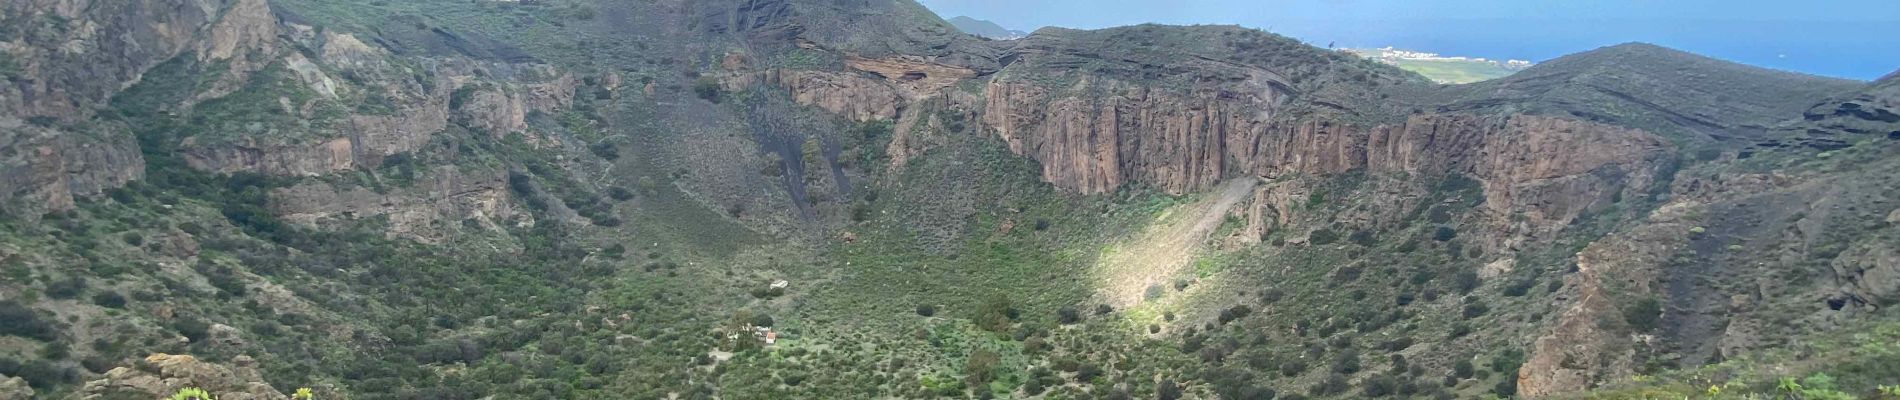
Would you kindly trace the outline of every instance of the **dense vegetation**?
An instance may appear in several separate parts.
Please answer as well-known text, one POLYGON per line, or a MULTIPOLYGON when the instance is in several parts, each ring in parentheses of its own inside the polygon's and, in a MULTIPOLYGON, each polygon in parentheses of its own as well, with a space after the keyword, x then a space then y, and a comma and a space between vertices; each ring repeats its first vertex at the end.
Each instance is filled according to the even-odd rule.
MULTIPOLYGON (((1100 196, 1064 193, 1037 179, 1044 166, 1016 154, 965 106, 937 98, 905 106, 923 122, 857 121, 798 104, 770 85, 734 90, 726 55, 761 51, 753 61, 791 70, 835 67, 839 56, 810 49, 759 49, 740 19, 696 2, 668 12, 594 1, 279 0, 283 18, 364 37, 418 66, 435 57, 533 58, 576 73, 573 101, 558 113, 527 112, 522 132, 490 132, 459 116, 422 146, 356 168, 315 176, 214 173, 193 164, 186 144, 243 142, 294 143, 346 130, 350 116, 395 114, 396 103, 365 89, 325 102, 286 63, 272 62, 239 86, 219 87, 226 65, 180 56, 148 71, 87 123, 131 132, 144 162, 145 178, 44 216, 0 213, 0 375, 23 378, 44 397, 65 397, 114 368, 150 369, 137 360, 151 353, 190 354, 215 364, 254 364, 270 387, 307 398, 414 399, 559 398, 860 398, 1233 399, 1513 397, 1537 336, 1559 317, 1578 277, 1577 254, 1594 241, 1631 228, 1668 203, 1668 185, 1617 199, 1506 255, 1486 253, 1485 182, 1455 173, 1349 173, 1259 178, 1263 186, 1295 188, 1282 222, 1256 232, 1247 212, 1207 211, 1219 225, 1179 255, 1189 267, 1158 279, 1129 304, 1103 300, 1101 264, 1145 250, 1147 234, 1192 219, 1211 194, 1172 195, 1133 184, 1100 196), (375 215, 292 215, 283 211, 308 191, 358 194, 393 212, 375 215), (493 176, 492 204, 465 218, 441 218, 442 194, 493 176), (891 148, 920 146, 898 169, 891 148), (180 107, 213 87, 230 92, 180 107)), ((1787 350, 1685 366, 1646 348, 1636 376, 1581 396, 1595 398, 1711 398, 1747 394, 1808 398, 1893 397, 1900 329, 1869 317, 1831 330, 1796 326, 1787 350)), ((1167 86, 1220 80, 1171 65, 1184 54, 1227 62, 1285 66, 1300 91, 1368 110, 1397 107, 1369 92, 1327 92, 1334 85, 1427 88, 1417 75, 1242 28, 1140 26, 1039 38, 1130 57, 1110 63, 1072 54, 1035 66, 1052 87, 1067 87, 1070 69, 1167 86)), ((946 27, 913 3, 900 1, 886 9, 801 4, 811 28, 840 33, 829 42, 893 52, 945 52, 978 44, 960 39, 927 42, 946 27)), ((1744 162, 1712 145, 1685 146, 1691 178, 1749 169, 1875 177, 1895 163, 1883 141, 1820 153, 1765 154, 1744 162)), ((1891 226, 1868 222, 1882 191, 1855 192, 1855 212, 1828 216, 1841 245, 1819 246, 1809 268, 1875 242, 1891 226)), ((1619 303, 1606 325, 1627 338, 1663 334, 1674 306, 1664 298, 1616 286, 1619 303)), ((1709 251, 1685 254, 1671 267, 1686 267, 1745 250, 1699 226, 1682 234, 1709 251)), ((443 99, 453 111, 475 106, 505 73, 485 70, 443 99)), ((1806 293, 1790 289, 1765 306, 1800 322, 1806 293)), ((1819 269, 1760 271, 1763 276, 1814 286, 1819 269)), ((1541 75, 1627 73, 1559 63, 1541 75)), ((418 67, 401 84, 434 85, 435 71, 418 67)), ((1649 123, 1653 109, 1605 117, 1649 123)))

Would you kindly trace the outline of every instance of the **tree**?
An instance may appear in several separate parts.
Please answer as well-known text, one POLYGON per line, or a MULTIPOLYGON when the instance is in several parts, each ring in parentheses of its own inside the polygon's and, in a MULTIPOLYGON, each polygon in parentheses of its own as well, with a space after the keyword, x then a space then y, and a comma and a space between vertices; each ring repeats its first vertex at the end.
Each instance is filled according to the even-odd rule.
POLYGON ((1010 300, 1006 295, 998 294, 989 297, 981 304, 974 319, 977 326, 983 329, 999 333, 1006 332, 1012 323, 1013 308, 1010 300))
POLYGON ((973 388, 985 387, 995 376, 995 369, 1001 365, 1000 355, 987 349, 978 349, 969 356, 964 369, 966 385, 973 388))

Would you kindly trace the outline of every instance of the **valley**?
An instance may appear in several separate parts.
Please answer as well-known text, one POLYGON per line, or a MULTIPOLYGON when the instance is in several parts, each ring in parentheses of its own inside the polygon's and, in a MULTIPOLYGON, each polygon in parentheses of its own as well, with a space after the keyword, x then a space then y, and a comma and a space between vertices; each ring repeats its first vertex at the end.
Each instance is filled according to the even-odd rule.
POLYGON ((913 1, 24 0, 0 8, 0 399, 152 399, 199 389, 223 399, 556 399, 1018 398, 1047 399, 1562 398, 1895 398, 1900 374, 1900 255, 1900 74, 1865 83, 1758 68, 1640 43, 1604 47, 1464 84, 1244 27, 1141 25, 1095 30, 1044 28, 1018 38, 973 37, 913 1))

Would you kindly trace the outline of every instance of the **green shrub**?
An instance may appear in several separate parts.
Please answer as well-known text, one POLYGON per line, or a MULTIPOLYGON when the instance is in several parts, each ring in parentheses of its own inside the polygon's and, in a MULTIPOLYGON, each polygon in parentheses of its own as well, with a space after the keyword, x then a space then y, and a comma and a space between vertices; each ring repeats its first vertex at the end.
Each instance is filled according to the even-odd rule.
POLYGON ((1448 226, 1440 226, 1435 229, 1433 236, 1434 240, 1442 242, 1449 241, 1456 238, 1457 234, 1456 230, 1448 226))
POLYGON ((1350 234, 1348 238, 1349 241, 1360 246, 1369 247, 1374 247, 1377 243, 1376 239, 1370 230, 1358 230, 1350 234))
POLYGON ((36 311, 18 302, 11 300, 0 301, 0 335, 9 335, 49 341, 57 339, 58 327, 51 322, 40 318, 36 311))
POLYGON ((126 305, 127 301, 125 297, 114 291, 106 291, 92 296, 93 303, 102 307, 119 309, 117 308, 122 308, 126 305))
POLYGON ((1633 330, 1639 332, 1649 332, 1654 330, 1659 324, 1662 311, 1660 300, 1653 296, 1646 296, 1639 299, 1622 308, 1623 319, 1633 330))
POLYGON ((1057 310, 1058 322, 1062 324, 1074 324, 1080 322, 1081 318, 1080 312, 1072 305, 1064 305, 1057 310))
POLYGON ((1337 353, 1331 366, 1331 370, 1338 374, 1351 374, 1359 372, 1362 367, 1358 351, 1353 348, 1346 348, 1337 353))
POLYGON ((1309 390, 1309 395, 1316 397, 1325 397, 1343 393, 1349 389, 1349 378, 1345 375, 1336 373, 1329 375, 1313 386, 1309 390))
POLYGON ((1289 377, 1295 377, 1305 372, 1308 367, 1307 362, 1298 359, 1286 360, 1280 364, 1278 369, 1282 376, 1289 377))
POLYGON ((1363 388, 1362 393, 1365 397, 1370 398, 1385 397, 1396 393, 1398 388, 1398 383, 1393 377, 1385 375, 1378 375, 1364 380, 1362 384, 1363 388))
POLYGON ((1448 339, 1454 339, 1463 337, 1471 333, 1471 327, 1468 325, 1461 322, 1453 324, 1450 331, 1447 336, 1448 339))
POLYGON ((1465 304, 1462 310, 1462 317, 1468 319, 1474 318, 1485 315, 1489 310, 1488 306, 1480 301, 1473 301, 1465 304))
POLYGON ((1006 332, 1013 322, 1015 312, 1011 301, 1007 296, 999 294, 988 297, 979 307, 973 320, 980 328, 999 333, 1006 332))
POLYGON ((693 89, 695 93, 699 98, 715 103, 721 102, 722 98, 723 89, 717 79, 710 76, 701 76, 695 83, 693 89))
POLYGON ((1244 305, 1238 305, 1222 310, 1217 317, 1220 324, 1225 324, 1246 316, 1252 313, 1253 310, 1249 307, 1244 305))
POLYGON ((1322 228, 1314 231, 1309 234, 1308 243, 1312 245, 1326 245, 1334 243, 1339 240, 1339 234, 1328 229, 1322 228))
POLYGON ((1460 271, 1453 276, 1453 287, 1461 294, 1469 294, 1479 286, 1481 282, 1476 272, 1472 271, 1460 271))
POLYGON ((83 278, 76 276, 69 276, 67 278, 53 281, 48 283, 45 292, 48 297, 55 299, 72 299, 77 297, 85 289, 86 283, 83 278))

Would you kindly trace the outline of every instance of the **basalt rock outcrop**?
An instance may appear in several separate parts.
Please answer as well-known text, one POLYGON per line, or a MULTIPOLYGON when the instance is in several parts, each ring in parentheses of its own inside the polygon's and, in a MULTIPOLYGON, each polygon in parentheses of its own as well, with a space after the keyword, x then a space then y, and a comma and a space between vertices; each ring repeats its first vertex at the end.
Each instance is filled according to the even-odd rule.
POLYGON ((384 157, 418 149, 452 124, 500 135, 523 131, 530 113, 556 113, 570 105, 579 79, 528 58, 476 58, 466 54, 397 54, 348 34, 325 31, 278 17, 264 0, 127 2, 60 1, 8 2, 6 24, 34 32, 0 44, 8 65, 0 99, 0 140, 8 151, 0 155, 0 199, 42 210, 71 209, 75 197, 93 196, 143 177, 145 161, 127 126, 93 118, 94 109, 147 79, 158 80, 147 87, 177 86, 171 80, 195 80, 186 93, 162 93, 152 97, 173 99, 163 107, 185 119, 195 114, 221 115, 201 133, 181 140, 183 157, 193 168, 216 173, 250 172, 268 175, 313 176, 377 166, 384 157))
POLYGON ((79 392, 78 398, 88 399, 139 398, 164 398, 182 389, 195 388, 204 390, 221 399, 246 400, 272 400, 289 398, 266 383, 249 356, 238 356, 234 361, 236 368, 203 361, 188 355, 151 354, 134 367, 118 367, 107 372, 102 379, 87 382, 79 392))
POLYGON ((467 220, 478 224, 484 229, 499 229, 501 223, 521 213, 510 202, 505 172, 468 173, 452 166, 442 166, 429 171, 427 181, 419 182, 412 187, 381 192, 358 186, 343 186, 321 181, 310 181, 274 191, 271 195, 273 211, 286 221, 316 226, 362 218, 385 217, 389 222, 388 235, 410 238, 427 243, 439 242, 452 228, 446 225, 467 220))
MULTIPOLYGON (((571 105, 580 80, 543 63, 471 58, 463 54, 402 56, 382 47, 371 47, 351 34, 319 33, 312 27, 286 22, 283 29, 299 34, 289 36, 297 46, 316 49, 318 59, 310 59, 298 52, 286 52, 268 64, 284 73, 257 77, 243 91, 230 95, 277 103, 277 108, 262 110, 295 118, 257 118, 218 126, 210 133, 186 138, 182 146, 186 160, 195 169, 219 173, 248 172, 281 176, 315 176, 379 165, 385 157, 418 149, 451 126, 485 132, 496 137, 526 131, 529 113, 557 113, 571 105)), ((219 103, 215 97, 202 103, 182 105, 187 110, 210 113, 219 103)), ((269 49, 253 49, 256 54, 269 49)))

